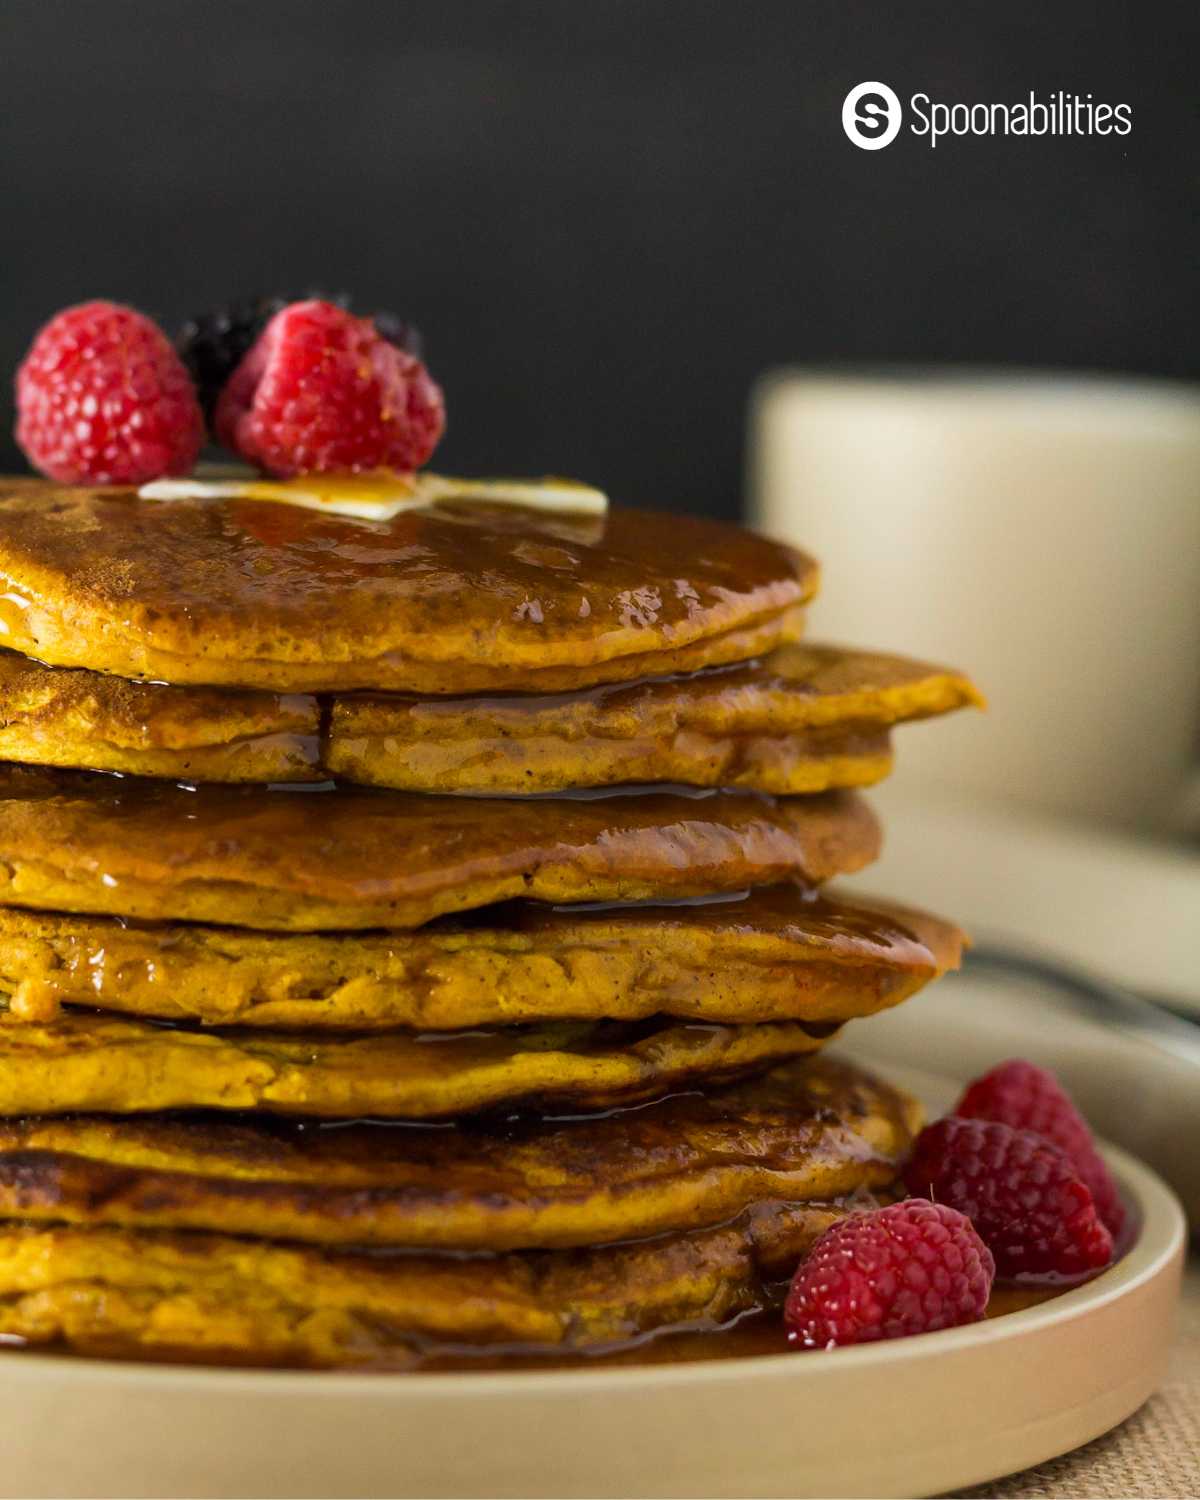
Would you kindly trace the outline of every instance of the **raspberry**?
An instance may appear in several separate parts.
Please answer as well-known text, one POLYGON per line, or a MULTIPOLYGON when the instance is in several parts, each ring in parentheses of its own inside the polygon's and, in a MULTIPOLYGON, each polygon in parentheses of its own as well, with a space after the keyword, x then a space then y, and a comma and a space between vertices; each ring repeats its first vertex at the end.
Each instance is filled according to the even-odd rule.
POLYGON ((17 373, 17 440, 33 467, 63 483, 137 484, 166 475, 184 474, 193 466, 203 440, 203 419, 188 373, 163 333, 147 317, 128 307, 99 300, 64 309, 39 331, 17 373))
MULTIPOLYGON (((272 317, 297 298, 278 296, 255 296, 235 300, 197 316, 187 322, 177 337, 176 346, 195 383, 206 420, 212 421, 220 393, 242 359, 258 339, 272 317)), ((422 355, 421 338, 417 331, 390 312, 377 312, 371 315, 377 331, 384 339, 416 358, 422 355)), ((344 310, 350 310, 350 294, 337 293, 325 299, 344 310)), ((308 296, 320 298, 322 294, 314 291, 308 296)))
POLYGON ((1090 1190, 1100 1216, 1115 1239, 1121 1234, 1126 1212, 1115 1183, 1097 1150, 1089 1126, 1053 1074, 1025 1060, 1011 1060, 998 1066, 970 1084, 953 1113, 960 1117, 998 1121, 1018 1129, 1030 1129, 1055 1145, 1069 1157, 1079 1175, 1090 1190))
POLYGON ((413 470, 428 460, 444 429, 443 395, 421 362, 384 339, 369 319, 360 319, 326 301, 312 300, 290 305, 275 316, 229 380, 216 406, 216 432, 221 441, 240 455, 280 478, 307 472, 357 472, 382 468, 413 470))
POLYGON ((934 1331, 978 1320, 984 1315, 994 1275, 993 1257, 968 1219, 953 1208, 920 1200, 911 1200, 847 1217, 825 1231, 795 1274, 786 1300, 784 1316, 790 1342, 805 1348, 827 1348, 934 1331))
POLYGON ((1113 1253, 1112 1238, 1098 1214, 1091 1194, 1066 1155, 1034 1132, 1001 1123, 949 1116, 922 1130, 904 1176, 910 1192, 958 1209, 969 1217, 995 1258, 997 1276, 1015 1280, 1059 1284, 1082 1280, 1110 1263, 1113 1253))

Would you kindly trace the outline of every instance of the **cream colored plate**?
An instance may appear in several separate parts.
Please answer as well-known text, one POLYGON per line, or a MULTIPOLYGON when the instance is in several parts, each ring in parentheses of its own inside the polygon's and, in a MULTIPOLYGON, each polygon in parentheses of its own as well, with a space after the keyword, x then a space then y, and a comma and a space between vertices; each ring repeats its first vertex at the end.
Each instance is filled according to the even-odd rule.
MULTIPOLYGON (((1183 1217, 1172 1194, 1148 1168, 1115 1148, 1108 1156, 1144 1221, 1139 1242, 1122 1262, 1093 1283, 1033 1309, 963 1329, 827 1354, 785 1354, 674 1366, 507 1373, 372 1376, 143 1366, 19 1353, 0 1356, 4 1440, 0 1495, 29 1497, 748 1496, 912 1496, 937 1494, 1024 1468, 1088 1441, 1133 1413, 1159 1382, 1170 1341, 1184 1247, 1183 1217)), ((924 1091, 934 1109, 943 1104, 950 1087, 934 1079, 924 1091)))

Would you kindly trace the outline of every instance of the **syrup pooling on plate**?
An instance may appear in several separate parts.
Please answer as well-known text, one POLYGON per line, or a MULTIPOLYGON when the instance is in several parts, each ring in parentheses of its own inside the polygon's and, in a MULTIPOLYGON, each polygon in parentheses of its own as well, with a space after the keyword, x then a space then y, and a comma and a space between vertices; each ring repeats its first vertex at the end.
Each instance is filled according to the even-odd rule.
MULTIPOLYGON (((649 1334, 601 1352, 565 1356, 532 1348, 511 1347, 503 1350, 484 1352, 463 1347, 440 1348, 428 1344, 415 1355, 415 1363, 403 1366, 427 1373, 465 1373, 484 1370, 501 1371, 559 1369, 566 1371, 605 1366, 655 1366, 784 1355, 790 1353, 780 1314, 786 1283, 765 1287, 762 1304, 734 1316, 724 1327, 709 1323, 689 1328, 649 1334)), ((1063 1294, 1059 1289, 994 1288, 986 1316, 991 1319, 1037 1306, 1063 1294)))
MULTIPOLYGON (((764 1284, 756 1300, 723 1324, 711 1319, 665 1330, 636 1333, 586 1352, 565 1353, 552 1347, 520 1344, 481 1346, 413 1341, 409 1346, 373 1360, 371 1370, 422 1374, 553 1370, 570 1371, 609 1366, 656 1366, 785 1355, 789 1350, 779 1311, 787 1283, 764 1284)), ((116 1342, 90 1351, 115 1358, 154 1359, 164 1362, 229 1364, 256 1363, 252 1356, 239 1358, 235 1349, 205 1353, 186 1347, 134 1348, 116 1342)), ((990 1320, 1037 1306, 1064 1294, 1062 1290, 995 1288, 986 1315, 990 1320)), ((39 1342, 5 1334, 3 1342, 15 1348, 37 1349, 39 1342)), ((70 1349, 55 1347, 56 1354, 71 1354, 70 1349)))

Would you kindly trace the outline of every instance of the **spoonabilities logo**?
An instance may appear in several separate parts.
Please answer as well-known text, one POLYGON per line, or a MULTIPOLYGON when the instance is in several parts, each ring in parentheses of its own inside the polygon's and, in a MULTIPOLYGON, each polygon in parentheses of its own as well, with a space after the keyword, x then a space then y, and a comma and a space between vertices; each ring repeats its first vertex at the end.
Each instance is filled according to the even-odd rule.
POLYGON ((863 82, 851 89, 842 106, 842 126, 849 140, 859 148, 872 151, 882 149, 893 141, 900 130, 902 118, 902 106, 896 93, 888 86, 879 82, 863 82))
MULTIPOLYGON (((1126 102, 1111 104, 1096 100, 1091 91, 1082 96, 1060 89, 1040 98, 1034 90, 1014 102, 940 102, 924 92, 913 93, 907 103, 909 134, 923 138, 932 149, 948 137, 1055 137, 1128 136, 1133 128, 1133 108, 1126 102)), ((845 136, 859 149, 876 152, 892 143, 901 131, 906 112, 893 88, 875 80, 853 86, 842 103, 841 120, 845 136)))

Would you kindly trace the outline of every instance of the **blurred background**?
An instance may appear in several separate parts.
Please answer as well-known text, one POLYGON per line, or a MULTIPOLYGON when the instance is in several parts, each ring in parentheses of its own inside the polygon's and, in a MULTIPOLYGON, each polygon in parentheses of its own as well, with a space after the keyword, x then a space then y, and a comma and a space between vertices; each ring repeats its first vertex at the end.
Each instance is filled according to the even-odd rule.
MULTIPOLYGON (((430 367, 448 391, 449 433, 436 462, 451 473, 574 473, 625 501, 751 519, 820 553, 828 578, 813 632, 962 662, 991 696, 991 713, 904 738, 900 776, 882 791, 890 843, 872 883, 956 912, 1001 955, 1041 953, 1200 1018, 1200 733, 1200 298, 1197 293, 1199 7, 1069 0, 1047 4, 780 0, 530 0, 391 6, 363 3, 7 0, 0 15, 0 190, 5 238, 0 360, 13 369, 36 326, 64 304, 99 294, 136 304, 174 330, 189 315, 245 293, 352 291, 359 309, 390 308, 423 330, 430 367), (853 148, 839 122, 847 90, 868 79, 949 102, 1012 101, 1062 90, 1132 107, 1128 137, 948 138, 935 149, 905 134, 878 153, 853 148)), ((1053 1019, 1036 1044, 1125 1142, 1179 1168, 1180 1125, 1200 1104, 1185 1037, 1154 1032, 1100 988, 1072 991, 1060 968, 1061 1008, 1047 1010, 1047 973, 1010 1013, 1002 996, 967 1009, 953 984, 890 1044, 929 1066, 930 1040, 970 1072, 1006 1045, 977 1027, 980 1013, 1032 1039, 1035 1016, 1053 1019), (1141 1028, 1141 1048, 1093 1066, 1096 1039, 1141 1028)), ((1200 1206, 1200 1162, 1184 1187, 1200 1206)), ((21 464, 6 430, 4 465, 21 464)))
MULTIPOLYGON (((1052 366, 1184 376, 1197 374, 1195 61, 1200 32, 1197 7, 1058 0, 1052 5, 972 0, 748 0, 482 0, 387 6, 363 0, 138 0, 6 0, 0 11, 0 189, 5 239, 0 361, 11 369, 36 326, 63 304, 98 294, 129 301, 171 324, 235 294, 326 287, 351 290, 363 308, 391 307, 424 330, 431 367, 449 391, 450 429, 438 461, 449 470, 579 473, 628 501, 734 516, 741 508, 746 394, 761 370, 791 362, 909 360, 1052 366), (1135 129, 1125 139, 966 139, 929 147, 906 137, 878 154, 853 149, 840 128, 841 99, 864 78, 948 100, 1011 100, 1061 89, 1132 104, 1135 129)), ((4 422, 5 465, 19 461, 4 422)))

